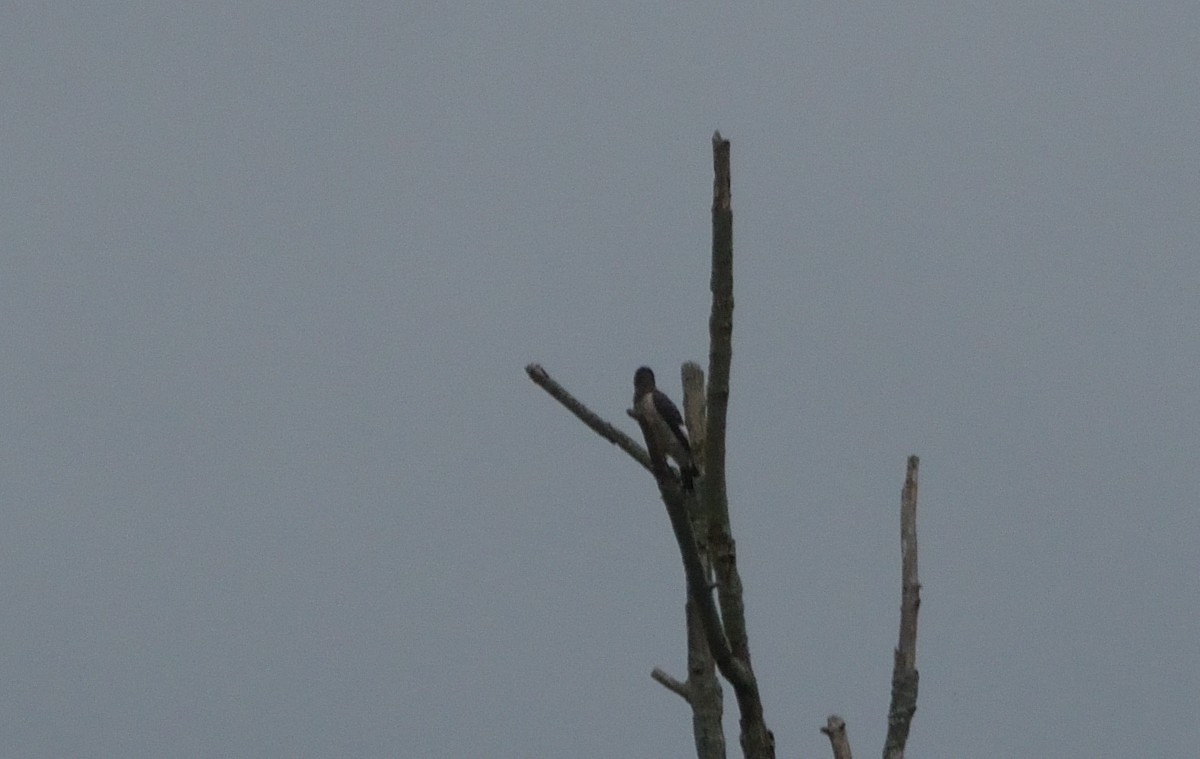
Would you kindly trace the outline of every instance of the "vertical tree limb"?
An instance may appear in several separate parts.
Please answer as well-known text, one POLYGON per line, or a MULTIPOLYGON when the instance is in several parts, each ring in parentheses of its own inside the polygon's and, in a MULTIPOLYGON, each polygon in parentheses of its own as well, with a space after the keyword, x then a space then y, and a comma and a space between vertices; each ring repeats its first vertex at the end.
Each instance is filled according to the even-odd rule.
POLYGON ((731 182, 729 141, 723 140, 718 132, 713 136, 714 174, 712 217, 712 244, 710 289, 713 295, 709 324, 710 339, 708 383, 706 393, 706 419, 704 461, 706 482, 704 510, 724 525, 729 523, 725 475, 725 439, 730 377, 733 295, 731 182))
MULTIPOLYGON (((685 611, 687 629, 689 682, 695 686, 696 700, 693 704, 693 734, 698 757, 726 757, 726 748, 723 723, 723 694, 713 658, 708 648, 703 622, 696 601, 689 596, 685 611)), ((685 362, 681 368, 681 380, 683 387, 683 412, 694 462, 701 468, 697 486, 702 488, 705 442, 705 371, 695 362, 685 362)), ((711 584, 712 574, 711 554, 708 543, 708 518, 698 503, 691 515, 697 547, 703 566, 706 582, 711 584)))
POLYGON ((918 578, 918 553, 916 523, 916 514, 918 495, 918 456, 909 456, 905 482, 902 492, 901 512, 902 599, 898 646, 894 653, 891 702, 888 715, 888 729, 883 752, 884 759, 903 759, 906 742, 916 707, 919 677, 915 664, 916 660, 917 619, 920 603, 920 586, 918 578))
POLYGON ((702 467, 704 463, 706 416, 705 376, 703 370, 698 364, 688 361, 681 366, 681 379, 683 387, 683 415, 694 460, 697 465, 702 467))
POLYGON ((836 715, 832 715, 827 718, 827 725, 819 730, 829 738, 834 759, 852 759, 844 720, 836 715))
MULTIPOLYGON (((724 759, 726 754, 722 720, 723 712, 722 693, 713 656, 710 652, 701 607, 689 589, 685 609, 687 641, 687 680, 681 683, 657 667, 650 676, 668 689, 684 698, 692 709, 694 742, 698 759, 724 759)), ((694 457, 703 448, 704 380, 703 369, 689 361, 681 369, 685 423, 689 432, 689 441, 694 457)), ((705 595, 710 595, 707 585, 711 576, 711 566, 707 549, 707 521, 696 506, 696 501, 685 494, 685 504, 693 527, 692 534, 705 578, 705 595)), ((677 539, 686 543, 686 538, 677 535, 677 539)))
MULTIPOLYGON (((698 759, 724 759, 726 752, 722 720, 723 714, 723 696, 713 657, 709 650, 698 603, 689 595, 685 608, 687 636, 688 681, 691 698, 689 702, 693 711, 693 733, 698 759)), ((694 461, 701 464, 704 445, 705 394, 704 373, 700 366, 688 361, 681 368, 681 379, 683 387, 683 411, 694 461)), ((711 582, 712 572, 707 537, 707 519, 701 508, 694 508, 690 515, 706 584, 711 582)), ((696 486, 703 487, 702 473, 696 486)))
POLYGON ((688 682, 691 696, 689 703, 693 712, 693 737, 698 759, 726 759, 726 746, 723 725, 723 694, 716 672, 714 659, 709 652, 706 635, 698 604, 689 596, 685 609, 688 650, 688 682))
POLYGON ((734 305, 730 149, 730 143, 717 132, 713 137, 714 177, 712 215, 712 256, 710 284, 712 304, 709 322, 710 342, 704 461, 703 511, 709 521, 709 543, 725 635, 733 655, 744 675, 740 682, 729 678, 739 704, 742 748, 746 759, 774 759, 774 739, 764 721, 761 701, 751 663, 744 614, 742 587, 736 564, 736 552, 729 518, 725 471, 725 442, 731 359, 732 318, 734 305))

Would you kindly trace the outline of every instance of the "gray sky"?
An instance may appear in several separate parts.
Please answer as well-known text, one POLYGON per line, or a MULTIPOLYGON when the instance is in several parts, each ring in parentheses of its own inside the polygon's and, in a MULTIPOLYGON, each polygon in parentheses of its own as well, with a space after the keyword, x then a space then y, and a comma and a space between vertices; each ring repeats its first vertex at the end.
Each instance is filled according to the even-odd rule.
POLYGON ((689 757, 691 721, 683 704, 648 678, 655 665, 683 676, 682 570, 652 479, 527 381, 522 367, 537 360, 584 401, 626 429, 633 369, 649 363, 677 396, 679 363, 705 360, 712 130, 733 139, 736 299, 728 466, 755 664, 781 756, 828 756, 819 727, 832 711, 845 716, 856 752, 871 757, 881 746, 899 604, 898 498, 907 453, 921 454, 921 692, 910 757, 1190 757, 1199 743, 1200 451, 1200 4, 1016 2, 813 3, 799 10, 696 3, 681 12, 622 2, 549 10, 543 4, 229 3, 8 4, 0 12, 0 314, 3 531, 0 535, 0 754, 17 757, 689 757))

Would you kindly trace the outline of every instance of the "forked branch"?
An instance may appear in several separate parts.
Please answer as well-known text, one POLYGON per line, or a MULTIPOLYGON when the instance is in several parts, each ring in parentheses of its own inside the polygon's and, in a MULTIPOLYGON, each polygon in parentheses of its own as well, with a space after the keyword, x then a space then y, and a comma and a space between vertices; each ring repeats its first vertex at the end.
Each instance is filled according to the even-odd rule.
POLYGON ((678 479, 669 467, 654 467, 652 458, 661 458, 661 452, 655 457, 631 438, 597 415, 554 380, 540 364, 529 364, 526 370, 531 379, 599 435, 618 446, 655 475, 683 560, 689 596, 696 603, 710 650, 722 673, 735 687, 746 680, 745 668, 732 657, 728 643, 725 639, 720 618, 697 546, 696 536, 689 516, 688 501, 694 502, 694 495, 683 490, 678 479))

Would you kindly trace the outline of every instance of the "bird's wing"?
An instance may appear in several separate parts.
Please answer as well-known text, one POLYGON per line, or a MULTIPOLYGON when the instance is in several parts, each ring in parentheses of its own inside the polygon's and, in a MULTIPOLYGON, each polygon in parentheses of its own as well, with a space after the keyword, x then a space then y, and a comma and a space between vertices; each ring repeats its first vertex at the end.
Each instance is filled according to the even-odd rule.
POLYGON ((667 424, 675 436, 686 448, 690 449, 687 437, 683 430, 684 424, 681 414, 673 402, 661 391, 655 390, 653 398, 656 412, 667 424))

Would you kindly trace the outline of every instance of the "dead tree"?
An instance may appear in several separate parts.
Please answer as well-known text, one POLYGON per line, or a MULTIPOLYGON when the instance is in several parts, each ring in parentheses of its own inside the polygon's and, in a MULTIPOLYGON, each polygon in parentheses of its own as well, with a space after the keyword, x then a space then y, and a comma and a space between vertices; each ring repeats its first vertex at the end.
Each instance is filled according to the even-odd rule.
MULTIPOLYGON (((682 368, 684 415, 695 460, 701 464, 700 475, 691 489, 685 489, 651 434, 645 434, 646 448, 578 401, 536 363, 525 367, 530 378, 598 434, 620 448, 654 475, 684 566, 686 585, 687 677, 682 682, 656 667, 650 675, 667 689, 683 698, 692 709, 694 742, 699 759, 723 759, 726 754, 722 723, 723 693, 717 673, 732 687, 740 714, 740 743, 745 759, 775 759, 774 735, 767 727, 751 658, 745 621, 743 596, 729 514, 725 475, 725 436, 730 374, 733 301, 733 269, 730 144, 717 133, 713 137, 714 175, 712 218, 712 256, 709 366, 707 386, 702 368, 688 361, 682 368)), ((915 641, 919 592, 915 530, 917 457, 910 457, 901 506, 902 594, 900 641, 896 650, 884 759, 901 759, 916 703, 915 641)), ((834 714, 821 729, 830 739, 835 759, 851 758, 844 720, 834 714)), ((636 409, 626 412, 643 424, 636 409)))

